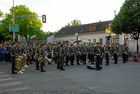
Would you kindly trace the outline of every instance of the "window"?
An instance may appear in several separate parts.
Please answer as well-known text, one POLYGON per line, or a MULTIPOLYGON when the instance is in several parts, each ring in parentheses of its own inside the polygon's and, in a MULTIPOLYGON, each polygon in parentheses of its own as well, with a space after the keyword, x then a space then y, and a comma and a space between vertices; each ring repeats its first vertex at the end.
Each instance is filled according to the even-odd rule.
POLYGON ((95 31, 96 30, 96 26, 93 26, 93 30, 95 31))
POLYGON ((89 31, 96 31, 96 26, 89 26, 89 31))
POLYGON ((92 26, 89 26, 89 31, 92 31, 92 26))

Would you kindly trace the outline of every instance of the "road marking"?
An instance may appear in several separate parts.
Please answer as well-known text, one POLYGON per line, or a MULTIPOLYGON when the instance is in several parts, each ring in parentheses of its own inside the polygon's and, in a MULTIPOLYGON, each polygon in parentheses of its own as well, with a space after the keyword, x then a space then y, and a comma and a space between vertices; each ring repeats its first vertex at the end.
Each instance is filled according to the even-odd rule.
POLYGON ((2 75, 0 75, 0 78, 5 77, 10 77, 10 75, 4 74, 2 75))
POLYGON ((100 87, 90 87, 90 89, 95 89, 100 87))
POLYGON ((0 79, 0 82, 12 80, 15 80, 11 77, 7 77, 9 78, 4 78, 0 79))
MULTIPOLYGON (((1 91, 0 92, 0 93, 4 92, 2 93, 6 92, 4 93, 9 92, 10 92, 13 94, 15 93, 13 93, 12 92, 16 91, 15 94, 16 92, 24 90, 30 90, 31 88, 26 86, 22 87, 24 86, 20 87, 13 88, 7 89, 5 89, 1 91)), ((9 93, 7 93, 9 94, 11 93, 9 93)), ((20 93, 18 93, 18 94, 19 94, 20 93)))
POLYGON ((4 72, 0 72, 0 74, 4 74, 4 72))
POLYGON ((13 81, 14 82, 2 83, 1 82, 0 87, 7 87, 12 86, 21 85, 22 83, 21 82, 13 81))

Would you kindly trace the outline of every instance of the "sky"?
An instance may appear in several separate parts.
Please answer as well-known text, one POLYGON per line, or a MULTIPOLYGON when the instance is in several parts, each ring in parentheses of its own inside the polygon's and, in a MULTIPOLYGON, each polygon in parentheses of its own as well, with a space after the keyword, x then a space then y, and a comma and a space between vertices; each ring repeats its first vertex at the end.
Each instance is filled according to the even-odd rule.
MULTIPOLYGON (((42 26, 43 31, 48 32, 48 31, 53 32, 59 30, 68 23, 75 19, 80 20, 81 20, 81 24, 85 24, 92 23, 96 22, 101 21, 113 20, 114 16, 114 11, 115 9, 117 14, 118 13, 125 0, 14 0, 16 6, 17 5, 26 5, 32 11, 36 12, 39 16, 46 15, 46 23, 43 23, 43 28, 42 26)), ((0 8, 3 13, 9 13, 9 9, 13 6, 13 0, 0 0, 0 8)))

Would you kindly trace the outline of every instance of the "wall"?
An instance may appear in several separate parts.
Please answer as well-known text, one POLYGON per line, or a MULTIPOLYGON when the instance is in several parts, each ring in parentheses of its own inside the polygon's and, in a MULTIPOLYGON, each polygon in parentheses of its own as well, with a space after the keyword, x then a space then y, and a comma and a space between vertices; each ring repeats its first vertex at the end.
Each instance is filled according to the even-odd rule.
MULTIPOLYGON (((94 39, 98 40, 96 42, 99 42, 99 39, 102 38, 103 40, 103 46, 106 42, 106 41, 105 37, 109 35, 110 34, 107 34, 103 31, 99 31, 101 32, 94 32, 82 33, 78 34, 78 39, 82 40, 86 40, 91 39, 91 42, 95 42, 93 40, 94 39)), ((54 40, 57 41, 64 41, 71 40, 75 40, 76 38, 75 34, 70 34, 65 36, 59 37, 55 37, 54 40)))

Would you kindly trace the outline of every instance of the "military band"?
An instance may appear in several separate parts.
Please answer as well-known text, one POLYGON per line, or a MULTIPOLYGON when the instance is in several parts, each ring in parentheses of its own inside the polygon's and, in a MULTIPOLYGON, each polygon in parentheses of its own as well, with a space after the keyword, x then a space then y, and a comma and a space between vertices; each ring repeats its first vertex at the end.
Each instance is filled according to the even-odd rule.
POLYGON ((77 45, 71 44, 60 44, 62 43, 54 44, 48 44, 44 43, 40 44, 38 42, 35 46, 31 45, 28 46, 22 45, 16 42, 13 42, 11 45, 10 53, 11 57, 11 73, 14 74, 20 73, 21 75, 31 63, 36 65, 36 70, 40 70, 42 72, 46 72, 46 70, 44 70, 45 63, 47 62, 49 64, 45 67, 47 67, 52 64, 52 61, 54 61, 57 66, 57 69, 64 71, 67 68, 64 68, 70 65, 74 65, 75 63, 73 62, 76 62, 77 65, 86 64, 87 64, 87 58, 89 60, 88 62, 91 64, 95 65, 97 70, 101 70, 102 69, 103 57, 105 60, 105 64, 108 65, 109 65, 110 59, 110 53, 112 53, 114 58, 114 64, 117 64, 118 62, 118 58, 120 54, 119 50, 121 50, 122 60, 123 58, 123 63, 126 63, 128 60, 129 50, 127 45, 122 45, 119 49, 118 45, 115 45, 111 47, 107 46, 109 45, 102 46, 98 43, 95 44, 97 45, 89 44, 90 45, 82 44, 75 44, 77 45))

